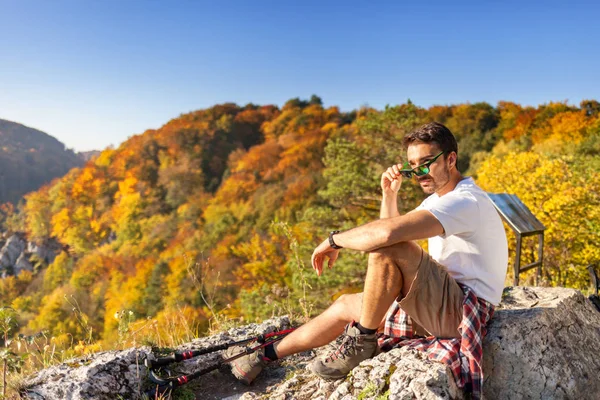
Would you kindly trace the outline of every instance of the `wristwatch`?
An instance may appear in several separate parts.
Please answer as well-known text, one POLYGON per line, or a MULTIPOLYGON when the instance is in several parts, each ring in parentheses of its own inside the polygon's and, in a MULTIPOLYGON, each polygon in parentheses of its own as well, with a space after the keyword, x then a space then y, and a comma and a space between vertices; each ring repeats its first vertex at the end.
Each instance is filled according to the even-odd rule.
POLYGON ((336 231, 331 231, 329 234, 329 246, 335 249, 342 249, 342 247, 337 245, 334 241, 332 236, 340 232, 339 230, 334 230, 336 231))

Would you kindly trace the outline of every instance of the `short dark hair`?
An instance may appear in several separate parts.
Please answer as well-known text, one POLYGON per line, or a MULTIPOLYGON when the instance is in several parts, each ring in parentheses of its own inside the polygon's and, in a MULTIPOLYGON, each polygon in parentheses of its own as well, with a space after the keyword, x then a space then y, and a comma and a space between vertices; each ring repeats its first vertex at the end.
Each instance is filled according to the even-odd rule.
POLYGON ((437 122, 432 122, 421 126, 407 134, 403 140, 404 147, 407 148, 412 144, 416 142, 419 143, 435 143, 439 146, 441 150, 445 152, 445 156, 452 152, 458 153, 458 147, 456 139, 450 130, 442 124, 437 122))

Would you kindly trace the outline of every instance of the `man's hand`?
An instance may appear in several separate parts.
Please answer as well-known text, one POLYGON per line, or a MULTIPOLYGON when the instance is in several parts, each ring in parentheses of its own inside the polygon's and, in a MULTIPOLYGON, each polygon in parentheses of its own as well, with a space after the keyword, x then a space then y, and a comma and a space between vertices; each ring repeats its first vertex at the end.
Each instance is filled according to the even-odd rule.
POLYGON ((331 268, 338 257, 339 253, 339 249, 332 248, 329 244, 329 240, 326 239, 315 249, 312 255, 311 261, 313 268, 317 273, 318 276, 321 276, 323 269, 323 264, 326 256, 328 259, 328 267, 331 268))
POLYGON ((387 194, 396 194, 400 189, 403 177, 399 172, 402 167, 402 164, 396 164, 389 168, 382 174, 381 179, 381 187, 384 195, 387 194))

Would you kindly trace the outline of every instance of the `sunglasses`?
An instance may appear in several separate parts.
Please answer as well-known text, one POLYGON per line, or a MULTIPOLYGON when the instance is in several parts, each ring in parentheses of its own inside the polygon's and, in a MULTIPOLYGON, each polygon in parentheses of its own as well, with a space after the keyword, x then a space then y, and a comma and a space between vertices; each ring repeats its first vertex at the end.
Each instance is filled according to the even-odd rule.
POLYGON ((445 152, 442 151, 432 159, 412 169, 408 168, 408 163, 405 163, 404 166, 405 168, 399 171, 403 176, 409 179, 412 178, 412 174, 419 176, 427 175, 430 171, 430 167, 437 159, 439 157, 445 152))

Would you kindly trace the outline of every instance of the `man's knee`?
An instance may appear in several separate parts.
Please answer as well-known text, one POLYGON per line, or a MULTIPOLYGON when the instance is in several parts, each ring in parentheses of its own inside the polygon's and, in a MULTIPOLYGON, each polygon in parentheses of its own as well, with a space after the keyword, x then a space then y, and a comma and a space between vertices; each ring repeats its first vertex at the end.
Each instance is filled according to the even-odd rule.
POLYGON ((345 308, 352 307, 356 306, 356 304, 361 304, 362 294, 363 293, 356 293, 352 294, 343 294, 340 296, 335 300, 335 304, 337 304, 340 306, 345 308))
POLYGON ((362 303, 362 293, 357 293, 353 294, 344 294, 337 298, 332 305, 340 315, 344 315, 349 321, 356 320, 360 317, 360 311, 362 303))
POLYGON ((376 265, 382 263, 393 262, 397 264, 419 264, 422 254, 422 249, 415 242, 409 241, 407 242, 400 242, 393 245, 375 250, 369 254, 369 265, 374 264, 376 265))

